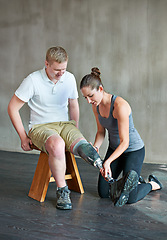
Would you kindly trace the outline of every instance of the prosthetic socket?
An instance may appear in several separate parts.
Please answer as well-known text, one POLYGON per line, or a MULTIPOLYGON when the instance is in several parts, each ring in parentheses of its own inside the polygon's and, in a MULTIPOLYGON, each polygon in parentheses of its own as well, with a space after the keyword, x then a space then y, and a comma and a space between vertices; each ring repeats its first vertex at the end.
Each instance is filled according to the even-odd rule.
MULTIPOLYGON (((87 162, 93 166, 98 168, 100 170, 102 167, 103 169, 102 162, 103 164, 102 160, 97 152, 93 147, 91 144, 87 143, 82 143, 84 144, 79 145, 76 150, 79 156, 85 160, 87 162)), ((112 181, 113 183, 114 179, 112 177, 108 176, 107 181, 111 183, 112 181)))

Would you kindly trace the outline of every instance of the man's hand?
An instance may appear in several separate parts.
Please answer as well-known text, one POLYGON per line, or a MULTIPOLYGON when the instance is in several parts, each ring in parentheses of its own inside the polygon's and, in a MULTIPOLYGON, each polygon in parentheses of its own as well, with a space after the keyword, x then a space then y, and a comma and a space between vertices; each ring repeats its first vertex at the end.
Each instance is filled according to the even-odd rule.
POLYGON ((31 144, 32 146, 32 142, 30 138, 26 137, 25 139, 21 140, 21 148, 25 151, 31 151, 32 150, 30 146, 31 144))

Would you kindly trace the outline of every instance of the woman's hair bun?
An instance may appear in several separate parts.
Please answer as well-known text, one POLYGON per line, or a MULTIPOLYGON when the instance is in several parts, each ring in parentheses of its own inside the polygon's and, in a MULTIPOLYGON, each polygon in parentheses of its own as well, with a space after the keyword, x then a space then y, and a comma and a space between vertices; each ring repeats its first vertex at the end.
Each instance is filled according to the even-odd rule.
POLYGON ((100 78, 100 74, 101 74, 100 70, 96 67, 93 67, 91 70, 91 74, 93 74, 98 77, 100 78))

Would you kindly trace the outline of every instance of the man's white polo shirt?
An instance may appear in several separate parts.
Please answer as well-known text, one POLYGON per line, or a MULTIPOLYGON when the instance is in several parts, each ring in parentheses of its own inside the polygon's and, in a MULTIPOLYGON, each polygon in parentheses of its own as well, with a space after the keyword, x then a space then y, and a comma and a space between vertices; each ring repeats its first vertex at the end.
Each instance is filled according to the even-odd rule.
POLYGON ((38 71, 34 72, 25 78, 17 90, 16 89, 15 95, 24 102, 28 102, 30 109, 30 116, 29 129, 35 124, 47 123, 52 122, 67 121, 69 120, 68 115, 68 99, 74 99, 78 98, 78 93, 77 89, 76 82, 74 75, 66 71, 62 76, 60 80, 55 84, 48 78, 44 68, 38 71))

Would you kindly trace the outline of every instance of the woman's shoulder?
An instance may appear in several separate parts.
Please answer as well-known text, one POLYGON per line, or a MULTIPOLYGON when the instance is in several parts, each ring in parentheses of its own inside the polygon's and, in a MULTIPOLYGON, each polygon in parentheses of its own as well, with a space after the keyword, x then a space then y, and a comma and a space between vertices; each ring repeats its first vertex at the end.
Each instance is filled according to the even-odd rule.
POLYGON ((115 98, 115 104, 118 105, 129 105, 129 104, 125 99, 120 96, 115 96, 114 94, 115 98))
POLYGON ((131 112, 131 108, 129 103, 123 98, 119 96, 117 96, 114 103, 114 110, 117 111, 123 111, 124 110, 128 111, 129 115, 131 112))

